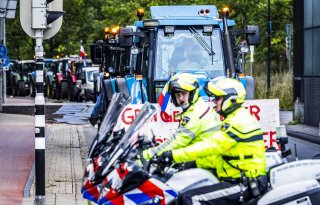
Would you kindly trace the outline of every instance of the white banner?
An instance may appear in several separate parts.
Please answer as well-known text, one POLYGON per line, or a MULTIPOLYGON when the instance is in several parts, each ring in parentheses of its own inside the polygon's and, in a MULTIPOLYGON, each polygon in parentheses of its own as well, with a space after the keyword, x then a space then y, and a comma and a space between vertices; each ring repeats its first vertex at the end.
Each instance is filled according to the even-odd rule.
MULTIPOLYGON (((264 133, 263 138, 264 136, 265 146, 267 148, 273 146, 278 149, 278 146, 276 142, 276 127, 280 125, 279 104, 279 99, 264 99, 262 100, 251 100, 245 101, 244 105, 254 117, 256 117, 259 122, 264 133)), ((166 109, 168 109, 167 113, 160 113, 160 107, 158 104, 154 104, 158 111, 153 117, 150 123, 146 127, 151 129, 156 138, 157 142, 161 142, 170 136, 174 132, 178 125, 179 120, 177 116, 181 111, 180 109, 175 107, 171 104, 169 105, 173 106, 166 109)), ((119 125, 124 127, 127 129, 132 123, 143 105, 141 104, 129 104, 122 111, 118 120, 119 125)), ((149 135, 151 134, 147 129, 145 134, 149 135)))

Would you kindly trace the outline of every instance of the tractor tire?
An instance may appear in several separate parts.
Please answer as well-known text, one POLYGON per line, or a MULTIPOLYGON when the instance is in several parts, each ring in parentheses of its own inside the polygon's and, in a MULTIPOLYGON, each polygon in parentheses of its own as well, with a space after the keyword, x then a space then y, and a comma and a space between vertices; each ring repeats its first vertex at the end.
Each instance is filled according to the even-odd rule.
POLYGON ((30 82, 29 87, 30 91, 30 95, 31 97, 35 97, 36 93, 35 86, 34 88, 34 83, 32 82, 30 82))
POLYGON ((70 102, 74 102, 75 100, 75 96, 74 92, 75 88, 71 83, 69 86, 70 88, 68 93, 69 99, 70 102))
POLYGON ((80 93, 80 90, 76 85, 70 84, 70 92, 69 94, 71 103, 72 102, 79 102, 80 96, 79 97, 80 93))
POLYGON ((68 99, 69 89, 69 85, 67 81, 63 80, 59 83, 61 83, 61 87, 60 85, 61 90, 59 91, 61 91, 60 94, 60 99, 68 99))
POLYGON ((52 99, 58 99, 59 95, 59 92, 58 85, 57 81, 53 81, 52 84, 52 88, 51 90, 51 86, 49 86, 51 91, 50 90, 51 93, 50 98, 52 95, 52 99))
POLYGON ((49 100, 52 96, 51 95, 51 89, 49 84, 46 84, 45 89, 46 96, 49 100))
POLYGON ((77 87, 75 87, 73 91, 73 94, 74 98, 73 98, 75 102, 82 102, 82 99, 83 101, 81 94, 80 96, 81 90, 81 89, 77 87))
POLYGON ((17 89, 15 85, 13 86, 12 87, 12 96, 16 96, 17 94, 17 89))
POLYGON ((25 98, 26 94, 25 82, 21 80, 22 81, 18 81, 17 95, 20 96, 24 96, 25 98))
POLYGON ((85 102, 91 101, 90 100, 90 99, 86 90, 85 91, 85 96, 84 94, 85 98, 85 102))
POLYGON ((44 97, 47 97, 47 91, 46 93, 47 89, 47 85, 45 83, 44 85, 44 89, 43 87, 44 91, 43 90, 44 97))

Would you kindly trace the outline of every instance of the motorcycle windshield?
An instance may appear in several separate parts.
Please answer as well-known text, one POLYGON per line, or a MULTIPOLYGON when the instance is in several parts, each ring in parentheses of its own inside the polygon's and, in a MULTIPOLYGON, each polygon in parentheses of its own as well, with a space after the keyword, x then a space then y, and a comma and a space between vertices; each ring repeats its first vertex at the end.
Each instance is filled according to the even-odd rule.
POLYGON ((101 124, 100 128, 98 132, 98 144, 105 140, 107 136, 108 133, 112 131, 113 128, 117 122, 117 120, 122 110, 126 105, 130 103, 130 99, 125 99, 123 94, 121 93, 115 93, 113 95, 109 105, 106 113, 101 124))
POLYGON ((109 169, 114 166, 118 159, 124 155, 124 154, 129 152, 133 145, 135 145, 138 139, 139 132, 143 130, 142 129, 147 122, 153 116, 156 111, 156 109, 153 105, 148 102, 145 102, 138 115, 134 121, 128 129, 115 149, 110 155, 110 159, 107 165, 104 169, 102 173, 102 175, 104 175, 109 172, 109 169))

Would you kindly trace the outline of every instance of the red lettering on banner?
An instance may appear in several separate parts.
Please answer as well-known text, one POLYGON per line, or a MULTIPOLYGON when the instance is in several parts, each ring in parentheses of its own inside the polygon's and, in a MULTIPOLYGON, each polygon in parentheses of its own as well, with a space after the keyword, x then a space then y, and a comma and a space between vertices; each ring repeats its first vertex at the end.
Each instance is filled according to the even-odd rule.
POLYGON ((161 119, 165 122, 172 122, 172 116, 167 113, 168 112, 162 111, 161 110, 160 115, 161 119))
MULTIPOLYGON (((124 124, 128 125, 132 124, 135 118, 138 114, 140 111, 140 109, 133 109, 129 107, 122 112, 121 116, 121 120, 124 124), (133 113, 135 114, 132 114, 133 113)), ((160 112, 160 117, 162 121, 167 123, 168 122, 179 122, 179 118, 176 116, 181 112, 177 111, 173 111, 173 114, 171 115, 166 112, 160 112)), ((158 118, 157 114, 156 113, 153 117, 153 122, 157 122, 158 118)))
POLYGON ((160 144, 167 140, 167 138, 158 137, 160 138, 156 138, 155 141, 160 144))
POLYGON ((177 115, 181 112, 177 111, 173 111, 173 121, 175 122, 179 122, 180 118, 177 118, 177 115))
POLYGON ((250 105, 250 114, 255 116, 256 117, 259 122, 260 120, 260 115, 259 117, 260 109, 257 105, 250 105))
POLYGON ((263 133, 264 139, 265 145, 266 143, 265 147, 266 149, 273 146, 274 143, 276 143, 277 147, 274 148, 279 149, 279 147, 277 143, 276 137, 273 137, 276 135, 276 131, 271 131, 269 132, 265 132, 263 133))
POLYGON ((270 142, 271 146, 274 142, 277 144, 277 147, 275 148, 279 149, 279 147, 277 143, 277 142, 275 134, 276 136, 276 131, 270 131, 270 138, 271 144, 270 142), (275 136, 274 138, 273 136, 274 136, 275 136))
POLYGON ((136 109, 134 113, 135 113, 135 118, 137 116, 140 111, 140 109, 136 109))
POLYGON ((154 114, 153 121, 153 122, 157 122, 157 114, 154 114))
POLYGON ((127 125, 133 124, 132 123, 134 120, 134 116, 130 115, 127 116, 128 112, 132 110, 132 108, 126 108, 122 113, 121 118, 122 122, 126 124, 127 125))

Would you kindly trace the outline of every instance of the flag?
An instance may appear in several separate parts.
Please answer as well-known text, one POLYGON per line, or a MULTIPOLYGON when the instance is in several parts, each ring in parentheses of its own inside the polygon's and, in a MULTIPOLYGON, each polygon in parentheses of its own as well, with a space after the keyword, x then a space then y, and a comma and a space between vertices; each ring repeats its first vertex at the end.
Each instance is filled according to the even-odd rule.
POLYGON ((163 112, 166 110, 166 109, 169 102, 170 96, 169 91, 168 87, 169 89, 169 83, 167 82, 164 87, 158 99, 158 104, 160 105, 162 113, 163 112))
POLYGON ((86 65, 86 57, 87 55, 82 44, 80 46, 80 53, 79 55, 82 59, 84 68, 86 65))

